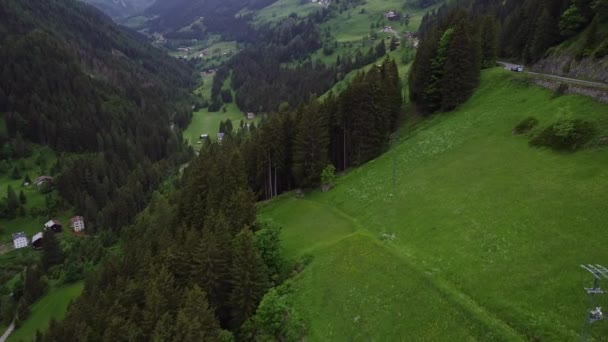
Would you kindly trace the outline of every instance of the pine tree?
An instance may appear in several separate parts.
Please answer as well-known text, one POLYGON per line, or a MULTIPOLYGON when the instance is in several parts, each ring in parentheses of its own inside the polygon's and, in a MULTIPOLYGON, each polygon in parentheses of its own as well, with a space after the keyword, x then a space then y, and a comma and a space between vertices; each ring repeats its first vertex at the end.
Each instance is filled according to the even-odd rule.
POLYGON ((229 246, 222 245, 214 231, 207 229, 202 233, 202 237, 195 248, 193 258, 191 274, 192 280, 203 290, 207 293, 209 302, 213 306, 217 309, 223 306, 226 299, 224 295, 224 290, 226 286, 226 280, 229 270, 229 246))
POLYGON ((27 203, 27 199, 25 194, 22 189, 21 191, 20 189, 19 197, 20 203, 23 205, 27 203))
POLYGON ((175 335, 173 341, 179 342, 202 341, 217 341, 221 332, 219 324, 207 300, 205 292, 196 286, 185 292, 183 301, 176 318, 175 329, 175 335))
POLYGON ((255 246, 255 240, 252 232, 248 229, 244 229, 234 238, 233 251, 233 257, 230 274, 232 289, 230 296, 232 319, 232 324, 233 328, 238 329, 247 319, 253 315, 258 304, 268 287, 268 280, 266 267, 255 246))
POLYGON ((41 259, 43 268, 47 272, 52 266, 57 265, 62 263, 64 259, 63 251, 61 249, 53 231, 49 230, 43 233, 43 251, 41 259))
POLYGON ((527 58, 527 62, 532 62, 542 58, 548 48, 554 44, 559 36, 557 20, 552 16, 548 8, 544 7, 542 10, 541 14, 536 23, 533 37, 527 58))
POLYGON ((17 211, 20 205, 20 201, 11 185, 7 185, 7 201, 6 208, 7 216, 10 218, 15 218, 17 214, 17 211))
POLYGON ((481 30, 481 38, 482 64, 482 68, 490 68, 496 65, 498 45, 498 32, 497 26, 496 19, 490 16, 486 16, 482 19, 481 30))
POLYGON ((151 335, 151 342, 162 342, 171 341, 176 334, 175 329, 175 320, 169 312, 165 312, 157 322, 155 327, 151 335))
POLYGON ((454 28, 454 36, 448 48, 447 56, 445 64, 445 73, 441 82, 442 108, 445 110, 451 110, 468 99, 472 94, 479 81, 481 64, 480 57, 481 59, 480 42, 476 38, 468 19, 464 18, 457 22, 454 28))
POLYGON ((446 69, 446 62, 449 48, 454 37, 454 29, 449 27, 443 34, 437 47, 437 51, 435 57, 432 62, 430 72, 430 79, 424 92, 423 103, 427 109, 431 112, 438 110, 441 106, 442 98, 442 85, 445 81, 444 76, 446 69))
POLYGON ((158 321, 164 313, 174 308, 174 304, 173 295, 175 291, 175 286, 173 277, 166 267, 158 267, 154 265, 149 273, 150 273, 149 281, 145 289, 145 297, 144 306, 142 310, 142 327, 144 331, 151 331, 156 326, 158 321))
POLYGON ((319 104, 316 100, 312 100, 310 104, 303 111, 302 116, 297 126, 293 149, 293 174, 298 185, 304 187, 311 187, 318 184, 321 172, 327 164, 329 140, 329 130, 327 118, 321 111, 319 104))
POLYGON ((380 39, 379 43, 377 45, 375 50, 376 52, 376 57, 378 58, 382 57, 386 55, 386 48, 385 43, 383 39, 380 39))
POLYGON ((397 39, 393 36, 390 41, 389 48, 390 51, 394 51, 396 50, 398 45, 397 44, 397 39))

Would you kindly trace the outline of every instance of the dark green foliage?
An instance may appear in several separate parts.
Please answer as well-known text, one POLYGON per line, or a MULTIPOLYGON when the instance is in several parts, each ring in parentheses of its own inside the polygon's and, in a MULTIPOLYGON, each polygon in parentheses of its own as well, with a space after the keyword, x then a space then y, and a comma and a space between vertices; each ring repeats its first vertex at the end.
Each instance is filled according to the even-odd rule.
POLYGON ((390 51, 392 51, 396 50, 398 46, 398 42, 396 38, 394 37, 392 37, 390 41, 389 48, 390 51))
POLYGON ((185 342, 194 341, 213 341, 218 340, 220 332, 220 327, 211 307, 209 305, 205 292, 195 285, 193 288, 185 292, 181 307, 178 311, 175 326, 175 334, 173 341, 185 342))
POLYGON ((20 189, 19 197, 19 201, 21 205, 23 205, 27 203, 27 199, 25 194, 22 189, 21 191, 20 189))
POLYGON ((6 218, 13 219, 17 216, 17 211, 21 205, 19 199, 16 194, 13 188, 9 185, 8 184, 7 190, 6 207, 4 210, 4 215, 6 218))
POLYGON ((530 141, 530 144, 534 146, 543 146, 551 148, 555 150, 574 151, 583 147, 592 139, 596 131, 594 125, 590 122, 579 119, 562 118, 555 123, 545 129, 530 141))
POLYGON ((481 62, 480 57, 481 52, 479 42, 476 37, 476 34, 467 19, 461 19, 455 26, 453 38, 449 44, 447 51, 443 77, 441 81, 441 106, 443 110, 451 110, 460 104, 465 102, 473 93, 479 83, 481 62))
POLYGON ((474 26, 471 14, 458 10, 452 10, 445 18, 439 17, 438 22, 434 24, 428 23, 430 32, 424 37, 410 73, 409 83, 411 100, 427 113, 431 113, 440 109, 445 110, 451 110, 467 100, 472 94, 479 82, 480 70, 483 63, 490 65, 494 64, 496 54, 491 50, 496 38, 491 35, 493 24, 489 19, 482 19, 480 25, 474 26), (479 29, 485 28, 489 33, 480 35, 479 29), (482 45, 489 50, 482 55, 482 45))
POLYGON ((376 55, 379 59, 379 57, 384 57, 386 54, 386 45, 383 39, 381 39, 376 46, 376 55))
MULTIPOLYGON (((56 187, 60 194, 81 213, 86 211, 92 226, 116 229, 128 222, 142 207, 150 193, 171 166, 182 162, 189 156, 181 141, 180 135, 170 129, 172 122, 178 129, 186 127, 190 119, 187 88, 191 85, 189 67, 165 55, 145 42, 132 32, 121 29, 97 11, 79 2, 63 0, 44 1, 40 0, 26 1, 7 0, 0 5, 0 31, 7 34, 0 34, 0 86, 7 97, 5 120, 15 154, 27 154, 26 140, 50 146, 56 150, 68 152, 51 169, 51 174, 58 173, 56 187)), ((20 170, 16 169, 12 172, 17 179, 21 178, 20 170)))
POLYGON ((251 319, 246 322, 243 329, 243 335, 247 340, 256 341, 296 341, 304 339, 306 332, 306 325, 303 319, 292 303, 288 301, 289 288, 286 286, 280 286, 282 287, 270 289, 262 300, 256 313, 251 319))
POLYGON ((496 65, 498 49, 498 26, 495 19, 489 16, 485 16, 482 20, 482 26, 480 30, 481 40, 481 64, 482 68, 491 68, 496 65))
POLYGON ((300 121, 297 126, 293 147, 293 173, 296 180, 302 187, 311 187, 318 184, 320 180, 320 173, 327 163, 329 139, 329 131, 327 117, 321 110, 318 103, 312 101, 302 112, 300 121))
POLYGON ((233 247, 233 258, 230 270, 230 276, 232 288, 230 295, 232 326, 236 328, 240 327, 245 321, 253 315, 262 297, 268 288, 269 283, 267 269, 255 246, 255 241, 253 233, 248 229, 244 229, 235 236, 233 247))
POLYGON ((41 260, 43 269, 47 272, 52 266, 61 264, 63 262, 64 258, 63 252, 60 247, 54 232, 52 230, 48 230, 43 233, 43 248, 41 260))
POLYGON ((524 134, 530 132, 533 128, 537 126, 539 122, 536 118, 532 117, 527 117, 529 118, 526 118, 516 125, 516 126, 513 130, 513 134, 524 134))
POLYGON ((268 272, 269 280, 275 284, 277 284, 280 275, 284 265, 283 255, 280 241, 281 227, 277 224, 271 221, 263 221, 257 223, 258 229, 255 234, 256 247, 267 268, 268 272))

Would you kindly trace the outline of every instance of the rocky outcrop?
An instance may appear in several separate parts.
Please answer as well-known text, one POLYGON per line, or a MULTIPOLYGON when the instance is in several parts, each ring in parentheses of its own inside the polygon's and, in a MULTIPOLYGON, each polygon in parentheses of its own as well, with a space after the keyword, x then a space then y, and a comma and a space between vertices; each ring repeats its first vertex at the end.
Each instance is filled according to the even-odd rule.
POLYGON ((577 61, 574 56, 567 53, 563 53, 553 52, 532 66, 531 70, 536 72, 560 76, 605 83, 608 84, 608 57, 601 59, 587 58, 577 61))
POLYGON ((585 96, 591 97, 599 101, 604 103, 608 103, 608 88, 598 87, 576 83, 570 83, 548 78, 532 78, 533 83, 542 87, 550 89, 557 92, 561 91, 565 94, 577 94, 585 96), (559 89, 561 85, 562 89, 559 89), (566 86, 562 85, 566 84, 566 86))

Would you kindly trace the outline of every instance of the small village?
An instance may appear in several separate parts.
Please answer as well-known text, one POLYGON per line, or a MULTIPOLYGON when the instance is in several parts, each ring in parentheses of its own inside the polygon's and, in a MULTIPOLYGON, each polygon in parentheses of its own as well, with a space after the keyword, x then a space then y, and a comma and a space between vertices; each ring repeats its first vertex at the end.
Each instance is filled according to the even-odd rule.
MULTIPOLYGON (((13 249, 18 249, 25 248, 29 246, 36 250, 41 250, 44 243, 44 232, 59 234, 63 232, 63 225, 58 219, 51 218, 41 226, 41 230, 29 238, 25 232, 19 232, 12 234, 12 245, 13 249)), ((74 235, 84 235, 85 225, 85 220, 83 216, 74 216, 69 221, 69 226, 74 235)), ((41 190, 53 187, 54 177, 43 175, 36 178, 34 182, 35 189, 41 190)), ((30 183, 25 183, 24 186, 30 186, 30 183)))
MULTIPOLYGON (((226 133, 222 131, 222 130, 221 126, 220 129, 218 133, 217 134, 217 141, 220 145, 224 139, 226 135, 226 133)), ((197 144, 203 144, 203 142, 208 141, 209 137, 209 133, 202 133, 199 137, 199 142, 198 140, 197 144)), ((254 112, 248 112, 244 113, 244 117, 245 116, 247 120, 255 120, 257 116, 254 112)), ((252 126, 251 125, 250 123, 242 123, 243 125, 242 127, 238 127, 239 131, 241 129, 248 129, 252 126)))

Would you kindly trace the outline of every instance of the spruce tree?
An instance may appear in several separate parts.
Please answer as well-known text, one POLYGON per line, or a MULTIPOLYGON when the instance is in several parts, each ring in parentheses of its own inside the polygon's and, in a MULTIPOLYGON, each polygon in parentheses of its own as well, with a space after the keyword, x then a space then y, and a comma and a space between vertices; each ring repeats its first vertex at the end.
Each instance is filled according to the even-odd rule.
POLYGON ((445 82, 444 75, 446 71, 446 62, 449 48, 454 37, 454 29, 449 27, 443 34, 438 44, 436 53, 431 65, 430 74, 430 79, 424 92, 423 103, 425 107, 431 112, 438 110, 441 106, 442 100, 442 84, 445 82))
POLYGON ((468 99, 472 94, 479 82, 481 63, 480 64, 481 53, 480 49, 481 43, 477 40, 470 23, 464 18, 458 21, 454 28, 454 36, 448 48, 445 66, 445 72, 441 84, 441 91, 442 101, 441 105, 444 110, 451 110, 468 99))
POLYGON ((397 44, 397 39, 393 36, 390 41, 389 48, 390 51, 394 51, 396 50, 398 45, 397 44))
POLYGON ((48 230, 43 233, 43 251, 41 259, 43 268, 47 272, 52 266, 57 265, 62 263, 64 259, 63 251, 61 249, 57 240, 54 231, 48 230))
POLYGON ((27 199, 25 194, 22 189, 21 191, 20 189, 19 197, 20 203, 23 205, 27 203, 27 199))
POLYGON ((154 329, 158 321, 164 313, 174 308, 174 304, 173 295, 175 291, 175 286, 173 277, 166 267, 162 267, 158 268, 157 265, 153 265, 149 277, 150 281, 146 285, 144 296, 145 296, 144 306, 142 310, 142 327, 144 331, 150 331, 154 329))
POLYGON ((218 239, 214 231, 207 229, 202 233, 202 237, 195 248, 193 258, 191 273, 191 277, 194 283, 207 293, 209 302, 212 305, 217 309, 221 307, 226 299, 223 291, 226 286, 226 278, 228 274, 229 260, 229 246, 223 245, 218 239))
POLYGON ((204 291, 196 285, 185 292, 181 307, 178 311, 175 324, 175 333, 173 341, 178 342, 203 341, 217 341, 221 332, 219 324, 208 302, 204 291))
POLYGON ((7 185, 7 193, 6 212, 8 217, 11 218, 15 218, 17 214, 17 211, 20 205, 20 201, 11 185, 7 185))
POLYGON ((380 39, 379 43, 376 46, 376 50, 375 48, 376 54, 377 59, 386 55, 386 48, 385 44, 384 39, 380 39))
POLYGON ((319 104, 316 100, 312 100, 310 104, 304 109, 301 119, 297 126, 293 149, 293 174, 298 185, 304 187, 311 187, 318 184, 321 172, 327 163, 329 140, 329 130, 327 118, 321 111, 319 104))
POLYGON ((244 229, 234 238, 233 249, 233 257, 230 274, 232 289, 230 296, 232 323, 232 327, 237 330, 245 321, 254 314, 258 304, 268 287, 268 279, 266 267, 255 246, 255 240, 252 232, 248 229, 244 229))
POLYGON ((482 19, 481 30, 480 35, 481 33, 482 68, 491 68, 496 65, 498 45, 498 32, 497 26, 496 19, 490 16, 486 16, 482 19))

